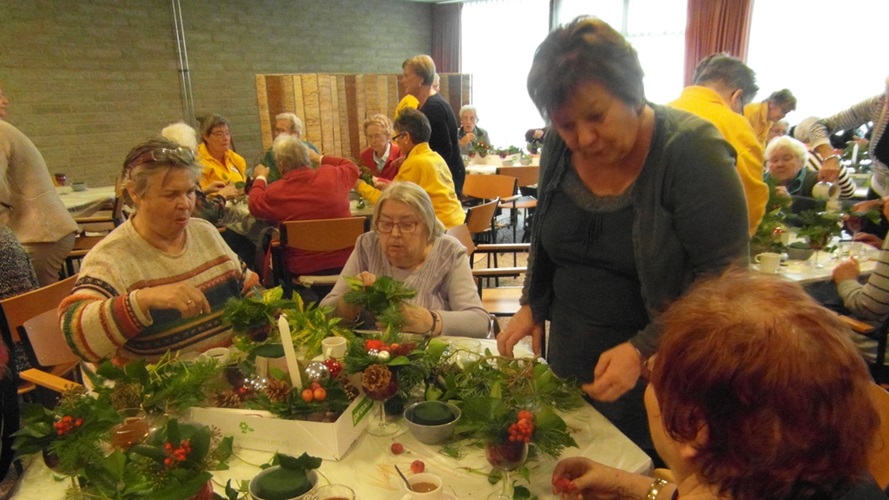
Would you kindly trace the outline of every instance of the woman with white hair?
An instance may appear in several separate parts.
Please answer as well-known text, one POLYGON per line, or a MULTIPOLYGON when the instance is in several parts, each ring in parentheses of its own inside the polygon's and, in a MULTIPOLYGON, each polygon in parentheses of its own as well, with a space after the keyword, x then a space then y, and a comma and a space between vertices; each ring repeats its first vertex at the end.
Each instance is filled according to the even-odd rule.
MULTIPOLYGON (((302 140, 303 131, 303 124, 299 117, 294 113, 290 112, 276 114, 274 132, 276 138, 283 136, 292 136, 298 139, 308 148, 315 153, 319 153, 318 148, 313 144, 307 141, 302 140)), ((266 176, 267 182, 270 184, 281 178, 282 174, 275 161, 273 148, 269 148, 263 156, 261 160, 261 164, 268 168, 269 172, 266 176)), ((248 172, 248 176, 255 177, 255 167, 248 172)))
POLYGON ((491 145, 490 139, 487 131, 477 126, 479 120, 477 110, 473 105, 464 105, 459 112, 459 117, 461 125, 458 131, 458 140, 462 154, 467 154, 469 145, 478 141, 491 145))
POLYGON ((808 150, 802 142, 787 136, 782 136, 772 140, 767 147, 765 153, 767 168, 765 179, 770 179, 776 183, 776 192, 786 197, 797 196, 812 197, 812 189, 818 181, 818 174, 804 167, 808 150))
POLYGON ((371 231, 359 237, 355 247, 331 293, 322 300, 321 304, 335 306, 335 315, 371 327, 375 325, 375 319, 360 306, 347 303, 342 298, 350 289, 344 277, 357 277, 367 286, 373 285, 378 276, 390 276, 418 293, 401 308, 406 321, 402 331, 433 335, 456 335, 482 338, 488 333, 489 317, 481 304, 471 272, 465 248, 458 240, 444 233, 444 226, 436 218, 430 197, 420 186, 411 182, 395 182, 383 192, 375 206, 371 231))

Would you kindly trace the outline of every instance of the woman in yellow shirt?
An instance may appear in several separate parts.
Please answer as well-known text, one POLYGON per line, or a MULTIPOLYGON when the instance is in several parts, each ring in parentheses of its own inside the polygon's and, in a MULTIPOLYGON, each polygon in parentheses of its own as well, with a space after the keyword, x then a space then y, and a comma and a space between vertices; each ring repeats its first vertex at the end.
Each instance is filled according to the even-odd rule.
POLYGON ((229 120, 217 114, 211 113, 202 120, 200 130, 202 140, 197 149, 197 159, 203 168, 200 183, 202 190, 207 194, 215 193, 229 199, 233 198, 243 193, 243 185, 239 189, 236 184, 246 182, 246 160, 230 148, 232 144, 229 120))

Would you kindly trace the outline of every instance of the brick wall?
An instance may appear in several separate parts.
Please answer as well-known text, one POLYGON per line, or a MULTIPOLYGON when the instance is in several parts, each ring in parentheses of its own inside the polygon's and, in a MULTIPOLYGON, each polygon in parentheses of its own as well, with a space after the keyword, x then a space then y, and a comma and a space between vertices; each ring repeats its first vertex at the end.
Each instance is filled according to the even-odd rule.
MULTIPOLYGON (((51 172, 66 172, 70 180, 83 180, 94 185, 112 183, 129 148, 169 123, 183 118, 177 55, 171 5, 169 0, 90 0, 86 3, 64 0, 33 0, 26 2, 0 2, 0 86, 12 103, 6 119, 27 134, 44 154, 51 172)), ((431 51, 431 5, 392 0, 181 0, 196 115, 217 112, 230 119, 236 150, 252 164, 262 152, 254 75, 261 73, 335 72, 340 73, 396 73, 405 57, 431 51)))

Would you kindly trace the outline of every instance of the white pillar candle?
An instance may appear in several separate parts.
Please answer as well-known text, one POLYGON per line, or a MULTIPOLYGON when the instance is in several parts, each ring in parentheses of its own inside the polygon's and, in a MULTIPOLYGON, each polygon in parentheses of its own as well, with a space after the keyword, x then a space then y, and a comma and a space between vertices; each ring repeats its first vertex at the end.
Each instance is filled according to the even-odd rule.
POLYGON ((293 344, 292 337, 288 322, 285 314, 281 314, 278 320, 278 325, 288 370, 291 380, 292 386, 297 389, 302 389, 302 384, 301 375, 296 356, 295 350, 293 344))

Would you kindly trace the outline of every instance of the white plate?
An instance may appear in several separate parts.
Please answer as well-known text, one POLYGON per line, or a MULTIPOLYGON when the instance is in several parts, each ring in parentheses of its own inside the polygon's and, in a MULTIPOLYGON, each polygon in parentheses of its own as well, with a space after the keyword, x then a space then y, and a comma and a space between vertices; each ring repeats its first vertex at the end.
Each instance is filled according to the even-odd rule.
MULTIPOLYGON (((443 498, 446 500, 457 500, 457 497, 449 493, 445 492, 443 492, 443 498)), ((408 500, 412 499, 410 494, 406 494, 401 500, 408 500)))

